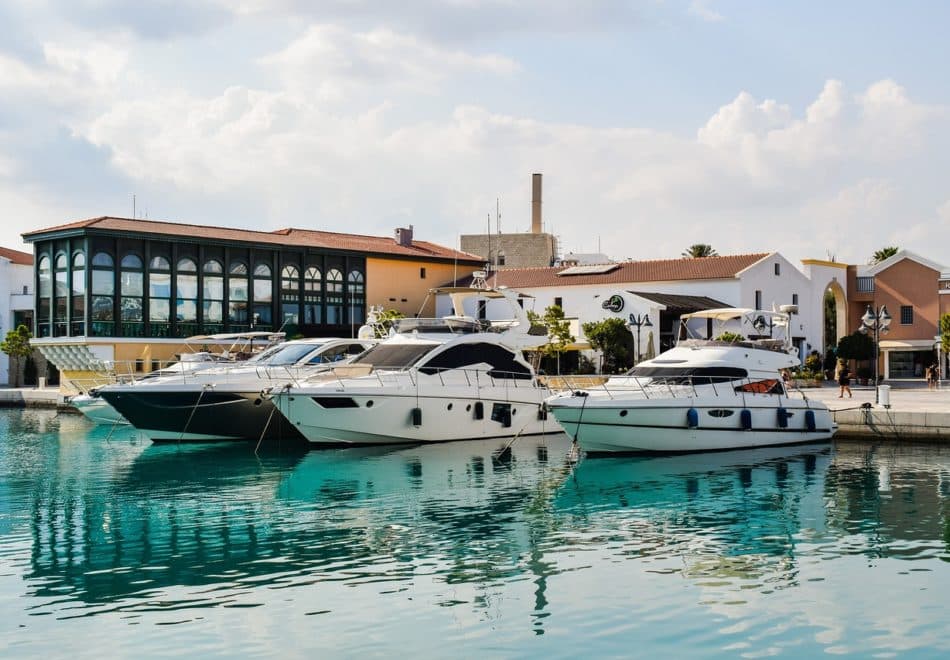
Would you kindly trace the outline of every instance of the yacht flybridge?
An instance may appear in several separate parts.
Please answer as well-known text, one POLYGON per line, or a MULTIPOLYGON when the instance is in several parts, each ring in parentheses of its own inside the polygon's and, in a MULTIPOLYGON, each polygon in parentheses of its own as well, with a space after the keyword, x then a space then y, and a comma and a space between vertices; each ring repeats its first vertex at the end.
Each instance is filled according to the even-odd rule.
POLYGON ((793 307, 788 305, 779 312, 738 308, 713 309, 681 316, 681 338, 676 347, 638 365, 624 375, 611 378, 601 387, 562 393, 548 399, 547 406, 557 420, 585 451, 596 453, 629 452, 679 452, 713 450, 812 442, 830 439, 837 428, 826 406, 786 387, 782 373, 801 364, 787 332, 793 307))
POLYGON ((551 392, 541 384, 521 352, 547 343, 547 332, 533 333, 527 315, 519 305, 517 292, 505 289, 451 287, 430 290, 430 296, 445 294, 452 300, 453 314, 440 318, 409 318, 396 321, 388 338, 344 366, 332 370, 333 378, 322 376, 270 390, 277 408, 310 443, 321 445, 429 442, 539 434, 559 430, 555 422, 546 420, 543 403, 551 392), (472 299, 507 302, 512 318, 506 321, 485 321, 466 314, 465 307, 472 299))

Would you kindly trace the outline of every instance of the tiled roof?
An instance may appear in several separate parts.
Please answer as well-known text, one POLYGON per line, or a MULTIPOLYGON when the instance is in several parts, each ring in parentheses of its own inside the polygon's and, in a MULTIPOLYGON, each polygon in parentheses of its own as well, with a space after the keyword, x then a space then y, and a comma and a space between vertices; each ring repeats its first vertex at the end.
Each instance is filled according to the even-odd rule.
MULTIPOLYGON (((507 286, 513 288, 548 287, 561 287, 575 285, 618 284, 658 281, 725 279, 735 278, 739 272, 767 257, 770 253, 659 260, 620 262, 615 269, 605 273, 558 276, 560 272, 566 270, 565 266, 551 267, 503 269, 491 273, 487 282, 493 286, 507 286)), ((461 286, 467 286, 472 278, 465 278, 457 283, 461 286)))
POLYGON ((11 249, 2 247, 0 247, 0 256, 9 259, 12 263, 22 265, 33 265, 34 261, 34 258, 32 254, 11 249))
POLYGON ((328 248, 366 253, 447 259, 482 262, 482 257, 425 241, 413 240, 410 246, 399 245, 392 237, 370 236, 290 228, 269 232, 157 221, 111 217, 100 217, 51 227, 22 234, 26 240, 34 240, 46 234, 77 229, 93 229, 107 231, 120 231, 199 239, 239 241, 272 245, 328 248))

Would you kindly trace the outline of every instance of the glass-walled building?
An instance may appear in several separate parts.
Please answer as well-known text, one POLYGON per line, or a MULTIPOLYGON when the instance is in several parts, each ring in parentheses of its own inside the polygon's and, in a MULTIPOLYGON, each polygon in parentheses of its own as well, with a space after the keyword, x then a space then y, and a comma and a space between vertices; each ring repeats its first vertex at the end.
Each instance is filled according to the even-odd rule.
POLYGON ((152 221, 102 217, 31 232, 23 238, 34 246, 36 306, 34 336, 38 347, 72 346, 69 351, 45 349, 48 358, 85 353, 75 347, 99 346, 97 356, 115 359, 155 360, 161 345, 180 346, 179 340, 190 336, 257 331, 282 331, 288 336, 353 336, 365 320, 369 304, 378 304, 411 315, 417 310, 401 309, 441 282, 425 278, 426 269, 440 271, 446 282, 461 267, 466 274, 482 264, 481 258, 427 242, 413 241, 411 229, 397 229, 395 238, 294 229, 263 232, 152 221), (407 271, 420 273, 418 280, 390 275, 407 271), (369 299, 374 286, 370 272, 376 280, 376 299, 369 299), (100 348, 111 342, 112 350, 100 348))

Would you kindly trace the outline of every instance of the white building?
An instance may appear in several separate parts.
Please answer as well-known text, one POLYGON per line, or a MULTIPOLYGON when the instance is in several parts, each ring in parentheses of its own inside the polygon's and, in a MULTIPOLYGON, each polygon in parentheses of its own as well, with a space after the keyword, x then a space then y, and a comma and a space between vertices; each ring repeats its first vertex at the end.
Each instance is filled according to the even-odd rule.
MULTIPOLYGON (((813 350, 822 350, 823 315, 821 301, 828 282, 822 281, 816 290, 812 280, 778 252, 741 255, 626 262, 587 266, 511 269, 491 273, 487 283, 492 286, 507 286, 534 298, 533 309, 540 314, 550 305, 560 305, 567 317, 575 320, 571 330, 580 344, 585 341, 580 327, 582 323, 612 317, 624 318, 650 316, 652 327, 640 326, 640 355, 656 354, 672 345, 678 314, 718 306, 744 307, 769 310, 787 304, 799 305, 799 312, 793 315, 790 333, 802 356, 813 350)), ((502 307, 491 303, 482 310, 466 310, 470 315, 491 318, 504 313, 502 307)), ((436 304, 439 314, 450 314, 450 305, 447 297, 436 304)))
MULTIPOLYGON (((26 325, 32 332, 34 303, 33 286, 33 254, 0 247, 0 338, 5 337, 7 332, 14 329, 20 324, 26 325)), ((0 384, 6 384, 11 382, 9 370, 9 357, 5 354, 0 352, 0 384)))

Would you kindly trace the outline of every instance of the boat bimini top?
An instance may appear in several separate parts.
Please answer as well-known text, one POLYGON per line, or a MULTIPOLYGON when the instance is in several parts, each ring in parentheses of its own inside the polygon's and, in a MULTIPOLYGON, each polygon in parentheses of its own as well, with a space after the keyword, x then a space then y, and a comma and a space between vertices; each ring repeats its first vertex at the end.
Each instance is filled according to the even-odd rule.
POLYGON ((734 344, 789 353, 798 352, 793 345, 788 331, 791 314, 797 313, 798 305, 783 305, 777 310, 758 310, 750 308, 715 308, 682 315, 680 319, 681 328, 678 343, 686 346, 715 344, 724 345, 734 344), (692 322, 704 320, 703 324, 692 322))

